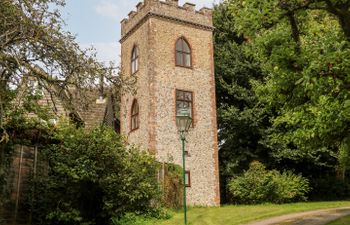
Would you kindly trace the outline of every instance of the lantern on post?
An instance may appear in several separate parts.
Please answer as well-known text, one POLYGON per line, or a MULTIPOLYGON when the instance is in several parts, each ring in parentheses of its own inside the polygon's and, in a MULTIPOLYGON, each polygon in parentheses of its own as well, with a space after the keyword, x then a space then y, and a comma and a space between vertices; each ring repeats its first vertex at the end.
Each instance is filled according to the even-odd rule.
POLYGON ((188 108, 182 108, 178 113, 176 117, 176 122, 181 141, 182 141, 182 150, 183 170, 183 191, 184 197, 183 195, 184 201, 184 224, 187 224, 187 214, 186 195, 186 174, 185 151, 185 147, 186 135, 192 123, 192 119, 190 115, 190 109, 188 108))

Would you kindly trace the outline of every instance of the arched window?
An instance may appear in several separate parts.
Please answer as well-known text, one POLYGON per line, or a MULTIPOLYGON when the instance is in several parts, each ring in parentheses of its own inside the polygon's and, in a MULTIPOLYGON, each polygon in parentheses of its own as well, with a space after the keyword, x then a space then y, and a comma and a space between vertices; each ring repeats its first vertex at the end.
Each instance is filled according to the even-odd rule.
POLYGON ((136 99, 133 102, 131 110, 131 131, 135 130, 139 128, 139 106, 136 99))
POLYGON ((176 43, 176 66, 192 67, 191 56, 191 50, 189 45, 187 41, 182 37, 178 39, 176 43))
POLYGON ((132 51, 131 64, 131 74, 133 74, 137 72, 139 68, 139 51, 137 46, 134 46, 132 51))

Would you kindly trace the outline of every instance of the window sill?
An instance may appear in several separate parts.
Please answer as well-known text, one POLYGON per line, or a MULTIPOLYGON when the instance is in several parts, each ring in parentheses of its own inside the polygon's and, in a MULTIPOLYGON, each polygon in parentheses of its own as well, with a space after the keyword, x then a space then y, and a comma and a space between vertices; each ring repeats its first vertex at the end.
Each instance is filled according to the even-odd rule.
POLYGON ((131 76, 137 75, 136 74, 140 71, 138 70, 133 73, 131 73, 131 76))
POLYGON ((130 134, 138 130, 139 128, 140 127, 136 128, 132 130, 130 130, 129 134, 130 134))
POLYGON ((177 67, 188 69, 193 69, 193 66, 186 66, 178 65, 174 65, 177 67))

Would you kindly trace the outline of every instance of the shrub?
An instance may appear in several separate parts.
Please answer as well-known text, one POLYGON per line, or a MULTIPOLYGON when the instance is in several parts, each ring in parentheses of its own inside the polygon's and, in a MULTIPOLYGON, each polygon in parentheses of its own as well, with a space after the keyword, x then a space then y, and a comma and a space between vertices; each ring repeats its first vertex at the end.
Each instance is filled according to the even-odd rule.
POLYGON ((267 173, 264 166, 259 163, 253 163, 250 165, 250 169, 241 176, 231 180, 229 183, 229 189, 233 196, 233 200, 238 203, 247 203, 251 204, 269 201, 273 193, 272 180, 272 173, 267 173))
POLYGON ((170 219, 169 213, 163 210, 160 210, 157 216, 151 217, 148 215, 142 215, 135 213, 127 213, 123 216, 121 218, 113 217, 111 220, 111 225, 141 225, 150 224, 150 221, 156 221, 160 219, 170 219))
POLYGON ((238 203, 253 204, 268 202, 275 203, 284 203, 298 201, 303 201, 307 199, 306 196, 309 190, 309 184, 308 180, 300 175, 296 175, 289 171, 281 173, 275 170, 266 170, 265 166, 259 162, 252 162, 249 168, 244 174, 233 179, 229 183, 229 189, 233 197, 234 202, 238 203))
POLYGON ((118 218, 112 218, 112 225, 143 225, 149 220, 143 216, 138 215, 134 213, 128 213, 123 216, 124 217, 118 218))
POLYGON ((168 163, 164 163, 163 166, 163 174, 164 174, 162 179, 163 189, 163 198, 164 206, 168 208, 178 209, 183 206, 183 196, 182 167, 179 166, 174 164, 168 163))
POLYGON ((127 213, 149 214, 153 215, 157 213, 161 201, 160 190, 156 176, 159 165, 152 156, 134 147, 126 147, 123 138, 110 129, 103 127, 90 131, 75 128, 68 126, 62 126, 54 137, 60 142, 49 145, 43 150, 48 162, 48 171, 43 171, 42 175, 36 178, 34 187, 35 195, 33 203, 33 214, 36 224, 78 225, 103 224, 111 224, 111 218, 121 218, 127 213))
POLYGON ((300 175, 293 174, 291 171, 284 171, 281 175, 279 172, 275 171, 274 172, 273 182, 275 187, 274 192, 274 197, 273 202, 278 203, 285 203, 299 201, 306 201, 307 199, 306 195, 307 195, 310 190, 309 185, 309 181, 305 178, 300 175))

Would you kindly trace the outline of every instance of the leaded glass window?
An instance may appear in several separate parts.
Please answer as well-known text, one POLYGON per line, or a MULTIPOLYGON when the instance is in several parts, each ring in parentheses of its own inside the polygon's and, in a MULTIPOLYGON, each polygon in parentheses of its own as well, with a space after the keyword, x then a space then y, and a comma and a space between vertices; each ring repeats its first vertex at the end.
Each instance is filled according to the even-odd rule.
POLYGON ((137 72, 139 68, 139 51, 137 47, 138 46, 134 46, 133 51, 132 49, 131 65, 131 74, 133 74, 137 72))
POLYGON ((137 100, 134 100, 132 105, 131 114, 131 131, 135 130, 139 128, 139 104, 138 106, 137 100))
POLYGON ((191 51, 190 47, 188 43, 184 38, 180 38, 176 43, 176 64, 177 66, 190 67, 192 66, 191 59, 191 51))

